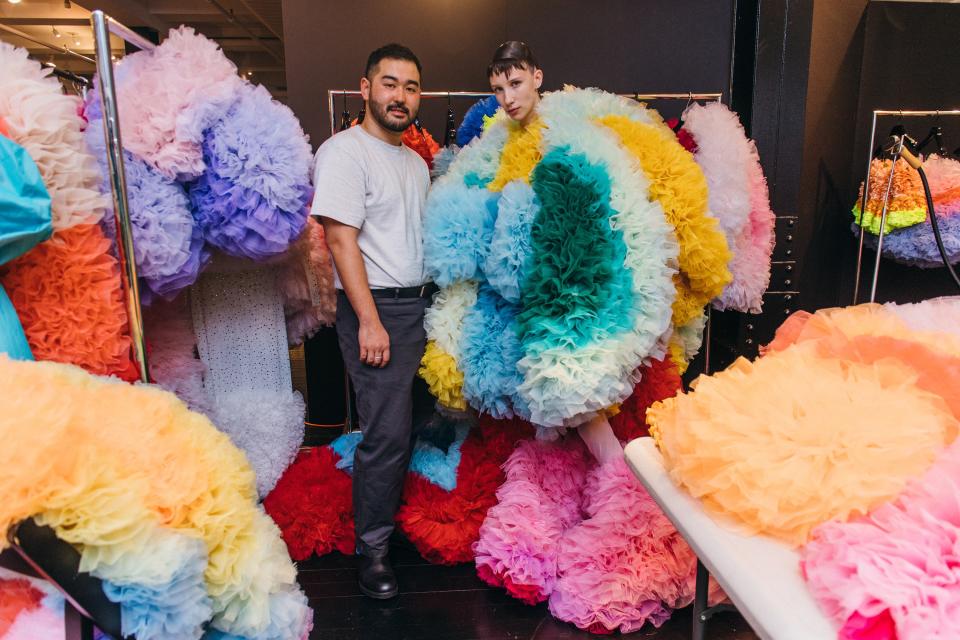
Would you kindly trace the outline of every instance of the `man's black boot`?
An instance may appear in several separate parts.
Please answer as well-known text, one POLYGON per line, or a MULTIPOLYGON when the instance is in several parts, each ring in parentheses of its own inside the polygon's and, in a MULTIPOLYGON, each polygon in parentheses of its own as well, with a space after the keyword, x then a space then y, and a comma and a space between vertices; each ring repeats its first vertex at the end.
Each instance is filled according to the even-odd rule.
POLYGON ((386 555, 375 557, 360 555, 359 560, 358 580, 360 591, 368 597, 376 599, 389 599, 397 596, 399 591, 395 575, 386 555))

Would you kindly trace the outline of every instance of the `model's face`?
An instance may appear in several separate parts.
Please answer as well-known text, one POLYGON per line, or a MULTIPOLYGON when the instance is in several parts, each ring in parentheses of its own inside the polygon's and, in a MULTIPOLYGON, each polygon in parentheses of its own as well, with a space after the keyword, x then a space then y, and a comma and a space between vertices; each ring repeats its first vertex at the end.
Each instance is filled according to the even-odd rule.
POLYGON ((405 131, 412 123, 417 116, 420 103, 420 75, 415 64, 411 61, 386 58, 370 71, 372 78, 362 78, 361 83, 361 94, 368 104, 368 114, 383 128, 398 133, 405 131))
POLYGON ((534 117, 540 100, 539 89, 542 85, 543 75, 540 69, 525 69, 510 69, 504 74, 495 75, 490 77, 491 88, 501 106, 510 118, 524 125, 528 124, 534 117))

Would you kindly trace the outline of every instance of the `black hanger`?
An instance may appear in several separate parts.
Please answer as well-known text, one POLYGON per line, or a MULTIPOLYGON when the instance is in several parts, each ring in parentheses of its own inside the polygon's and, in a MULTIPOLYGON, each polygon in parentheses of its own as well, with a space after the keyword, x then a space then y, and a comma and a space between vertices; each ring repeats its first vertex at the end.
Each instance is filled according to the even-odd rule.
POLYGON ((357 120, 357 124, 361 124, 364 120, 366 115, 365 104, 360 108, 360 109, 358 113, 357 120))
POLYGON ((351 125, 351 117, 349 112, 347 108, 347 102, 346 91, 343 94, 343 110, 341 116, 341 120, 340 124, 339 131, 347 130, 351 125))
POLYGON ((938 155, 945 155, 945 151, 943 137, 943 132, 941 127, 938 125, 931 128, 929 132, 925 138, 917 144, 916 151, 918 153, 922 152, 931 142, 935 142, 938 155))
POLYGON ((456 138, 456 123, 450 93, 448 92, 448 99, 446 123, 446 127, 443 146, 448 147, 452 146, 455 142, 456 138))
POLYGON ((421 122, 418 117, 414 119, 413 124, 418 132, 423 136, 423 127, 421 122))
MULTIPOLYGON (((888 138, 891 137, 898 137, 906 135, 907 131, 902 123, 891 128, 888 138)), ((880 158, 886 155, 884 147, 886 146, 886 140, 882 140, 873 150, 873 158, 875 159, 880 158)), ((910 139, 908 138, 904 145, 910 148, 910 139)))

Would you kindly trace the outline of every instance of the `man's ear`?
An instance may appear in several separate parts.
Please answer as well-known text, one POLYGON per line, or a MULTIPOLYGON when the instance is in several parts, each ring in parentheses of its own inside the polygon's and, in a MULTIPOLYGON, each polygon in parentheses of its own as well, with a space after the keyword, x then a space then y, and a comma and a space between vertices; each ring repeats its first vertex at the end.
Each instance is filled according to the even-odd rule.
POLYGON ((360 82, 360 89, 361 95, 364 101, 369 100, 369 97, 371 85, 370 81, 365 77, 363 77, 360 82))
POLYGON ((543 71, 539 68, 535 70, 534 74, 535 88, 540 90, 543 80, 543 71))

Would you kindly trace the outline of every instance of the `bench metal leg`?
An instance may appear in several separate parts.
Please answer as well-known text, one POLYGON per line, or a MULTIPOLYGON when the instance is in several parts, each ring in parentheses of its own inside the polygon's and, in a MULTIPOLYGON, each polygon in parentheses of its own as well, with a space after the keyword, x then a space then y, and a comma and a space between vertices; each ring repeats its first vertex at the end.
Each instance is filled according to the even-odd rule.
POLYGON ((728 611, 736 611, 736 607, 730 604, 720 604, 710 607, 708 605, 709 581, 709 574, 705 566, 698 559, 696 575, 696 587, 693 614, 692 636, 694 640, 706 640, 706 625, 710 618, 718 613, 728 611))
POLYGON ((709 575, 705 566, 698 559, 696 571, 696 587, 693 613, 692 640, 705 640, 706 634, 706 623, 708 619, 707 610, 708 593, 709 575))

